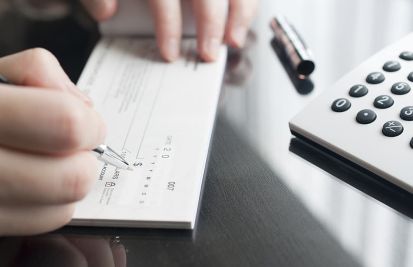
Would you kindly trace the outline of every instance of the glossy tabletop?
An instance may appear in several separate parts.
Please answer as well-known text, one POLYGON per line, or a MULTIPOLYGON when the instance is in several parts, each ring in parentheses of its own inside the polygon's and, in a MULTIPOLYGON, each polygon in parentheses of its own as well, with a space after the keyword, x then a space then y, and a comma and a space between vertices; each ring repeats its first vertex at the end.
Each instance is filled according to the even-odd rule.
MULTIPOLYGON (((67 227, 53 233, 36 237, 13 237, 0 239, 0 257, 6 266, 192 266, 413 266, 413 205, 412 198, 315 148, 293 137, 288 129, 288 121, 310 101, 347 72, 381 49, 402 37, 413 29, 413 1, 403 0, 263 0, 246 48, 242 52, 231 51, 220 104, 197 225, 195 231, 67 227), (295 26, 312 50, 316 61, 316 71, 311 77, 313 86, 303 88, 288 75, 270 45, 272 34, 269 27, 270 18, 279 13, 285 15, 295 26)), ((41 46, 49 49, 57 56, 72 79, 76 81, 98 36, 96 26, 85 16, 77 5, 72 8, 74 14, 64 18, 42 21, 27 18, 12 5, 0 4, 0 27, 3 35, 0 41, 0 54, 5 55, 28 47, 41 46)))

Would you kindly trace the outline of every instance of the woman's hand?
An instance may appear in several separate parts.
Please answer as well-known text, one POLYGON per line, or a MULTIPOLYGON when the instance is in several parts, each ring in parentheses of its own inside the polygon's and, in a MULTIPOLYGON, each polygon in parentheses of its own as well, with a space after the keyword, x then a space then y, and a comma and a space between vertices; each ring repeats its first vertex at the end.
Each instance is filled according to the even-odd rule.
POLYGON ((90 100, 79 91, 66 75, 52 54, 42 49, 33 49, 0 59, 0 73, 14 85, 0 85, 0 235, 23 235, 39 233, 55 229, 69 222, 74 210, 74 204, 85 196, 97 176, 97 161, 90 151, 104 141, 105 127, 102 120, 92 107, 90 100))
MULTIPOLYGON (((224 41, 231 46, 238 48, 243 47, 251 23, 256 11, 258 0, 192 0, 193 8, 197 23, 198 49, 199 53, 204 60, 208 61, 212 61, 217 58, 220 44, 224 41)), ((179 55, 179 51, 182 28, 181 7, 181 0, 149 0, 155 20, 158 43, 162 55, 166 60, 171 61, 175 60, 179 55)), ((110 18, 116 12, 117 0, 81 0, 84 4, 86 8, 94 18, 100 21, 110 18)))

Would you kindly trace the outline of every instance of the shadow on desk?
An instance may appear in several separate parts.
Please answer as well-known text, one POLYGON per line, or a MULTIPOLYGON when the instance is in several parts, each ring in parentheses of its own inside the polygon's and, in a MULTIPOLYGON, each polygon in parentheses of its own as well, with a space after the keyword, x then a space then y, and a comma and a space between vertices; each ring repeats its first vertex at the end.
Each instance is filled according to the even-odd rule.
POLYGON ((390 207, 407 216, 413 219, 413 194, 397 187, 389 182, 374 174, 368 172, 347 160, 336 155, 312 142, 298 138, 292 138, 290 144, 290 151, 294 153, 343 181, 372 197, 380 201, 390 207))

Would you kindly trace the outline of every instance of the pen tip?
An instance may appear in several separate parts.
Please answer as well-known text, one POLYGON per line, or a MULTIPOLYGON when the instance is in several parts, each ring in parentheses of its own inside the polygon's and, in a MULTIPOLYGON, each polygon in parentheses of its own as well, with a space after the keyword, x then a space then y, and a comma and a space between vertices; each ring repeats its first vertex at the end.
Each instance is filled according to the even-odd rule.
POLYGON ((123 158, 123 162, 126 167, 125 169, 131 171, 135 169, 124 159, 123 158))

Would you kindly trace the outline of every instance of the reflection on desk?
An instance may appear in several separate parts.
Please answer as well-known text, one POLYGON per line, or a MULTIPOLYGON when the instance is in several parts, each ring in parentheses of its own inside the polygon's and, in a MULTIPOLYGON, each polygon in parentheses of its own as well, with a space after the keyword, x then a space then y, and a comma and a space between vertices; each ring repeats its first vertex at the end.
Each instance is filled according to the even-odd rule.
POLYGON ((318 145, 312 142, 298 138, 292 138, 290 144, 290 151, 305 159, 329 173, 370 196, 378 200, 411 218, 413 218, 413 194, 399 188, 378 176, 372 173, 368 173, 361 168, 347 160, 332 153, 318 145))
POLYGON ((103 236, 91 236, 65 235, 55 234, 46 236, 34 237, 5 238, 0 241, 1 266, 55 267, 75 267, 79 266, 102 267, 110 266, 123 267, 127 267, 127 261, 126 250, 118 236, 111 237, 103 236))

